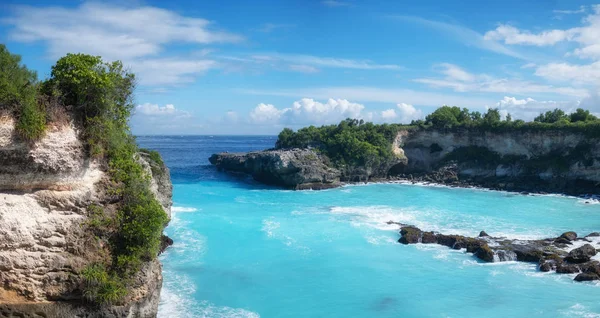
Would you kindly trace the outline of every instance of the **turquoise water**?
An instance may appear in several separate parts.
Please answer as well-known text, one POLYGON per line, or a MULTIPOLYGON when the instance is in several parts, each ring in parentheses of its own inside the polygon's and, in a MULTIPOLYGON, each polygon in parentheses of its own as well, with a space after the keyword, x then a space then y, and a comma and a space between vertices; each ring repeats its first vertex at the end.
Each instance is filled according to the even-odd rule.
POLYGON ((172 170, 174 185, 174 217, 165 232, 175 240, 175 245, 162 255, 164 283, 158 317, 526 317, 600 317, 600 285, 596 283, 578 283, 572 281, 573 276, 537 272, 535 264, 517 263, 480 263, 470 254, 439 246, 398 244, 398 227, 384 223, 389 220, 413 224, 423 229, 476 236, 482 229, 492 235, 526 238, 540 238, 559 235, 568 229, 583 234, 600 230, 600 204, 586 204, 580 199, 555 196, 524 196, 501 192, 394 184, 378 184, 346 187, 322 191, 286 191, 261 186, 249 180, 217 172, 208 165, 207 157, 218 150, 241 151, 273 147, 274 137, 148 137, 138 139, 142 146, 159 150, 172 170))

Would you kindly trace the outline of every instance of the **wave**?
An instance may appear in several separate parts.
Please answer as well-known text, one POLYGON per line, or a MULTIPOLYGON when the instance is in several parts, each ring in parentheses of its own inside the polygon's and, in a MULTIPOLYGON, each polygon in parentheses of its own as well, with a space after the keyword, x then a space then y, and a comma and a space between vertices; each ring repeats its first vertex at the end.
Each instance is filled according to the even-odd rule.
POLYGON ((217 306, 205 300, 199 301, 193 298, 195 288, 188 278, 183 276, 177 276, 175 281, 165 282, 161 291, 161 299, 159 305, 157 317, 182 318, 208 317, 215 318, 259 318, 260 314, 241 308, 234 308, 226 306, 217 306))
POLYGON ((197 208, 191 207, 185 207, 173 206, 171 210, 175 213, 186 212, 197 212, 198 210, 197 208))

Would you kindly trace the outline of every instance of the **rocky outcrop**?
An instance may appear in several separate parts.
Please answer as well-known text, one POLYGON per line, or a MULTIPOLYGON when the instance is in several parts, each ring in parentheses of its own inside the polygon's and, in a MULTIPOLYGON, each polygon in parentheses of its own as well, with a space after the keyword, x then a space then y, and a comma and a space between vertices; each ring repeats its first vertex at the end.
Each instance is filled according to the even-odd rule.
POLYGON ((329 166, 325 157, 310 149, 292 149, 288 150, 272 150, 244 153, 225 153, 215 154, 210 157, 209 161, 218 168, 226 171, 244 173, 251 175, 254 179, 262 183, 294 189, 320 189, 338 186, 340 182, 341 172, 338 170, 329 166))
MULTIPOLYGON (((0 317, 152 317, 156 315, 162 279, 160 262, 156 261, 147 262, 134 279, 133 288, 124 306, 91 307, 82 301, 79 271, 87 265, 100 259, 105 251, 103 245, 86 229, 92 215, 90 204, 110 205, 113 198, 106 192, 108 177, 100 164, 87 158, 76 129, 73 125, 51 126, 41 140, 32 144, 25 143, 16 138, 14 132, 14 120, 4 116, 0 121, 0 283, 0 317)), ((157 165, 144 156, 140 155, 152 178, 152 189, 166 212, 170 215, 172 188, 166 167, 157 165)))
POLYGON ((514 240, 486 235, 481 235, 475 238, 458 235, 448 235, 440 233, 424 231, 416 227, 390 221, 388 224, 397 224, 401 226, 399 243, 406 244, 440 244, 456 250, 464 249, 482 261, 489 262, 516 261, 537 263, 540 270, 545 272, 554 271, 558 273, 579 274, 575 277, 576 281, 600 280, 600 260, 592 258, 597 255, 596 247, 600 247, 600 239, 593 240, 588 238, 578 239, 575 232, 568 232, 556 238, 550 238, 542 240, 514 240), (563 240, 567 240, 570 244, 565 244, 563 240))
POLYGON ((518 130, 502 132, 471 130, 446 130, 422 129, 399 133, 396 143, 407 157, 407 164, 400 169, 396 169, 394 173, 403 178, 413 180, 457 185, 480 186, 496 189, 516 191, 565 193, 574 195, 587 194, 598 194, 600 190, 600 140, 587 136, 583 133, 557 129, 549 130, 518 130))
POLYGON ((221 153, 211 156, 211 163, 223 170, 248 173, 258 181, 293 189, 312 188, 328 188, 342 182, 357 182, 378 181, 385 178, 439 183, 457 186, 477 186, 500 190, 523 192, 542 192, 563 193, 575 195, 600 194, 600 139, 587 136, 583 133, 564 129, 538 130, 490 131, 474 129, 437 130, 433 129, 400 130, 391 145, 394 157, 379 164, 371 166, 333 166, 325 157, 310 149, 272 150, 242 154, 221 153))

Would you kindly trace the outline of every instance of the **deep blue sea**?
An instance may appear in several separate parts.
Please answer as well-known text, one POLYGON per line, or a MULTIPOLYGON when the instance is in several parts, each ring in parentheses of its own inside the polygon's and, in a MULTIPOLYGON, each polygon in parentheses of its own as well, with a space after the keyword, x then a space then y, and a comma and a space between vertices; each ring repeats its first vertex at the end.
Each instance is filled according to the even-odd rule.
POLYGON ((173 217, 165 232, 176 241, 162 256, 164 283, 158 317, 499 317, 600 317, 600 283, 574 283, 573 276, 537 272, 535 264, 517 263, 483 263, 467 253, 433 245, 402 245, 397 243, 398 227, 384 223, 389 220, 413 224, 427 230, 476 236, 482 229, 494 236, 541 238, 560 235, 564 231, 573 230, 583 235, 600 230, 600 204, 586 204, 581 199, 557 196, 527 196, 504 192, 397 184, 371 184, 320 191, 286 191, 260 185, 247 178, 231 176, 215 170, 207 160, 212 153, 224 151, 237 152, 274 147, 275 137, 171 136, 167 137, 138 137, 140 146, 159 151, 170 168, 174 187, 173 217))

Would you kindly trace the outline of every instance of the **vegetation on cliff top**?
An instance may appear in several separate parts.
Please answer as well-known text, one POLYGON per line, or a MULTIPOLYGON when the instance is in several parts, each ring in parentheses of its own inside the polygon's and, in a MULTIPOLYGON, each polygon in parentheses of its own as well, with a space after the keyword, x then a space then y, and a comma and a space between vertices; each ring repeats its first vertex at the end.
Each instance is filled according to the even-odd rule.
POLYGON ((385 124, 378 125, 354 119, 346 119, 339 124, 319 127, 311 126, 301 129, 295 132, 287 128, 280 133, 275 148, 314 148, 328 156, 337 167, 352 166, 374 166, 394 156, 391 145, 401 125, 385 124))
MULTIPOLYGON (((416 129, 451 130, 471 130, 500 132, 533 130, 565 130, 583 133, 592 137, 600 137, 600 120, 587 110, 579 109, 569 115, 559 109, 540 114, 533 122, 526 122, 522 120, 513 120, 511 115, 507 114, 503 120, 499 109, 489 109, 485 114, 465 108, 442 106, 422 120, 413 121, 410 125, 365 123, 363 120, 347 119, 338 124, 318 127, 310 126, 294 131, 288 128, 283 129, 279 135, 276 144, 276 148, 313 148, 329 157, 335 166, 342 167, 346 165, 359 166, 366 166, 378 164, 394 156, 392 149, 392 145, 398 131, 416 129)), ((456 154, 463 158, 471 152, 456 154)))
MULTIPOLYGON (((47 121, 52 121, 58 107, 65 113, 69 112, 77 125, 82 128, 82 134, 90 156, 105 163, 111 179, 111 185, 107 192, 116 200, 116 214, 109 213, 98 204, 91 204, 88 209, 90 218, 87 225, 100 240, 108 243, 110 255, 104 263, 91 264, 81 272, 84 296, 94 303, 117 303, 123 300, 133 277, 140 269, 143 263, 158 256, 162 231, 168 221, 168 217, 150 190, 150 178, 138 160, 138 148, 128 126, 128 120, 133 110, 134 75, 125 71, 121 62, 104 62, 100 57, 83 54, 68 54, 57 61, 53 67, 50 78, 41 82, 37 81, 35 73, 20 64, 20 56, 10 54, 4 45, 0 45, 0 109, 17 118, 17 132, 25 140, 34 140, 43 136, 47 121)), ((150 158, 158 163, 162 162, 158 153, 150 152, 150 158)))

